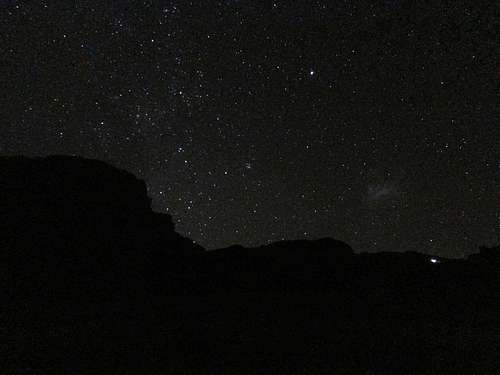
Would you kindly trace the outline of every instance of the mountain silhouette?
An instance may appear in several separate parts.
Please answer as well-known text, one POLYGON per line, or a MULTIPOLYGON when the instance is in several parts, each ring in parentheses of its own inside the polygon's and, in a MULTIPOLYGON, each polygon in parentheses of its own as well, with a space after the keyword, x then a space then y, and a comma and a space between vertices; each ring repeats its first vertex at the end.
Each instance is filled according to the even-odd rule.
POLYGON ((146 274, 149 278, 158 277, 161 271, 156 267, 161 263, 169 263, 167 259, 176 258, 176 265, 180 264, 178 258, 200 253, 205 250, 176 232, 170 215, 157 213, 151 210, 151 200, 147 195, 146 184, 131 174, 100 161, 66 156, 50 156, 45 158, 5 157, 0 158, 0 232, 6 268, 29 276, 25 281, 25 292, 31 289, 39 297, 64 291, 68 294, 83 293, 87 296, 106 290, 112 294, 127 284, 126 288, 146 288, 146 274))
POLYGON ((282 241, 251 249, 237 245, 222 249, 208 251, 176 232, 171 216, 152 211, 145 183, 129 173, 97 160, 58 155, 41 158, 0 157, 0 281, 2 308, 0 331, 2 338, 0 367, 12 374, 96 373, 165 374, 259 373, 414 374, 498 374, 497 350, 500 346, 498 303, 500 276, 500 247, 482 247, 467 259, 449 259, 417 253, 355 253, 347 243, 333 239, 282 241))

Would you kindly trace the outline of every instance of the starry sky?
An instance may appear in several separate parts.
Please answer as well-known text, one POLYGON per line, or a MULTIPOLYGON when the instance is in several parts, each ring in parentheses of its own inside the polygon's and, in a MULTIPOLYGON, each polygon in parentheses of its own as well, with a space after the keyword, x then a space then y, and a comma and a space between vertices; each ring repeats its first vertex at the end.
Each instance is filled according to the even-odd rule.
POLYGON ((475 251, 479 245, 497 245, 500 235, 500 89, 499 46, 500 3, 473 0, 429 2, 403 1, 321 1, 317 0, 269 1, 234 0, 218 1, 1 1, 0 6, 0 114, 0 153, 30 155, 69 154, 105 160, 146 180, 155 211, 171 213, 179 231, 209 249, 238 244, 256 246, 284 239, 332 237, 348 242, 357 251, 416 251, 456 257, 475 251))

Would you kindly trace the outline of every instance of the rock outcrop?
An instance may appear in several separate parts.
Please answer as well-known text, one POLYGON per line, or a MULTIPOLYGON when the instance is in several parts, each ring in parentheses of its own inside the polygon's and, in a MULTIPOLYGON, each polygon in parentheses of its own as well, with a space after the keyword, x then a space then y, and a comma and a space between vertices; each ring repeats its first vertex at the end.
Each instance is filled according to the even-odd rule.
POLYGON ((88 293, 95 293, 95 288, 113 293, 117 289, 134 289, 147 287, 155 277, 161 279, 162 267, 168 267, 169 263, 181 264, 178 259, 203 252, 202 248, 176 232, 170 215, 153 212, 144 181, 138 179, 132 174, 100 161, 68 156, 51 156, 43 158, 0 157, 0 241, 4 272, 20 282, 22 287, 15 289, 43 294, 55 293, 62 290, 71 295, 88 287, 88 293))

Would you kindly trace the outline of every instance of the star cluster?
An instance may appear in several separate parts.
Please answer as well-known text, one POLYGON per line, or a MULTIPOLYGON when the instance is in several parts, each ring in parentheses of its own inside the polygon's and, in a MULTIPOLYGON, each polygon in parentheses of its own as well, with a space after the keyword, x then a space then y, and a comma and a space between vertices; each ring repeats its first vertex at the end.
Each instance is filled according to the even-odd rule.
POLYGON ((180 231, 210 249, 237 243, 254 246, 284 239, 332 237, 349 242, 357 251, 410 250, 457 257, 473 251, 481 244, 492 245, 500 240, 500 157, 498 39, 500 5, 471 1, 425 5, 414 2, 300 1, 255 2, 251 1, 121 1, 99 2, 90 0, 73 3, 53 1, 1 1, 0 6, 0 40, 2 47, 0 153, 38 155, 61 153, 101 159, 128 170, 146 180, 155 210, 171 213, 180 231))

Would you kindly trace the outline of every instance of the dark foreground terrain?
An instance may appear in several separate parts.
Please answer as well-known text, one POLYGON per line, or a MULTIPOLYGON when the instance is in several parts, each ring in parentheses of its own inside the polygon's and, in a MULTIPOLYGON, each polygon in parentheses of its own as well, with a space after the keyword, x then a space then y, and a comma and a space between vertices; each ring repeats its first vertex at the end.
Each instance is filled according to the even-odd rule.
POLYGON ((481 248, 479 253, 462 260, 443 259, 416 253, 355 254, 349 246, 333 239, 282 242, 248 250, 239 246, 208 252, 175 232, 170 216, 152 212, 144 183, 133 176, 101 162, 69 157, 55 156, 41 159, 0 158, 0 285, 1 301, 0 330, 0 373, 5 374, 213 374, 500 374, 500 318, 499 309, 500 248, 481 248))

